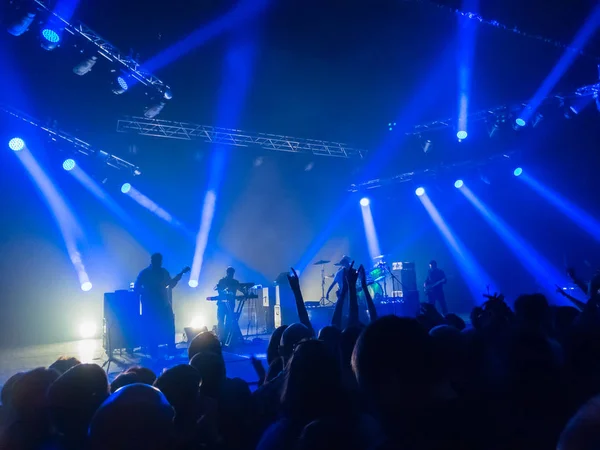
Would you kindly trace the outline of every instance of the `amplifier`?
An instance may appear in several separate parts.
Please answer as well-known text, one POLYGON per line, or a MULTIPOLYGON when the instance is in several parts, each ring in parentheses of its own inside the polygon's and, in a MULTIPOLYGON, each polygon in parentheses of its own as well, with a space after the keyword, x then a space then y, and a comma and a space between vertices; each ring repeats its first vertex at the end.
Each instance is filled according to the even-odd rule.
POLYGON ((141 328, 140 304, 139 297, 134 292, 125 290, 119 290, 112 293, 104 293, 104 326, 103 341, 105 350, 110 354, 114 349, 132 349, 141 346, 140 336, 141 328))

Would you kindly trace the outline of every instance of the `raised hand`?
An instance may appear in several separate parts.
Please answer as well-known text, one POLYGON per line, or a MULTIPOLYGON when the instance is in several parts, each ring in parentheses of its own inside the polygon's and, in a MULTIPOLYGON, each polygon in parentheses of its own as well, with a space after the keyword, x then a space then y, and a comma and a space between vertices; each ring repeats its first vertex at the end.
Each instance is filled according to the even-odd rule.
POLYGON ((294 268, 290 268, 292 273, 287 275, 288 281, 290 286, 293 291, 296 291, 300 290, 300 286, 299 279, 298 275, 294 268))
POLYGON ((358 273, 358 277, 361 281, 361 285, 363 288, 367 287, 367 285, 366 272, 364 267, 362 264, 359 266, 358 273))
POLYGON ((358 274, 357 270, 354 269, 354 261, 353 261, 349 268, 345 270, 345 274, 350 288, 352 286, 356 287, 357 282, 358 278, 358 274))

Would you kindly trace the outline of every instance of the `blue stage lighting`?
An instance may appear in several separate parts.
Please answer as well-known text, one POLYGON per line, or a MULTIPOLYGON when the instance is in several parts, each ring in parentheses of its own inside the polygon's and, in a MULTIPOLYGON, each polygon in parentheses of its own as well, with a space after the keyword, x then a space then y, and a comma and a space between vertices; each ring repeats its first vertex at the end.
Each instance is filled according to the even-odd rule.
POLYGON ((519 127, 524 127, 526 124, 525 120, 520 117, 515 120, 516 125, 521 126, 519 127))
POLYGON ((513 175, 517 177, 519 176, 523 173, 523 169, 520 167, 519 167, 515 169, 513 173, 515 174, 513 175))
POLYGON ((54 30, 49 28, 44 28, 42 31, 42 37, 52 44, 56 44, 60 41, 60 37, 58 33, 54 30))
POLYGON ((457 180, 456 180, 454 184, 455 188, 461 188, 464 184, 463 180, 459 179, 457 180))
POLYGON ((124 77, 119 76, 118 78, 117 76, 117 81, 119 85, 122 89, 123 91, 127 91, 128 87, 128 85, 124 77))
POLYGON ((25 146, 25 143, 23 139, 16 137, 11 139, 10 138, 9 145, 8 143, 10 149, 14 151, 18 151, 22 150, 25 146))
POLYGON ((131 184, 129 183, 124 183, 121 188, 121 192, 125 194, 128 193, 131 189, 131 184))
POLYGON ((66 159, 63 163, 63 169, 67 171, 70 171, 74 169, 76 165, 76 162, 72 159, 66 159))
POLYGON ((418 196, 421 196, 425 194, 425 189, 423 187, 419 187, 415 190, 415 194, 418 196))
POLYGON ((360 205, 365 207, 369 205, 370 204, 370 200, 368 198, 364 197, 365 198, 361 198, 360 203, 360 205))
POLYGON ((92 288, 92 283, 88 281, 81 283, 81 290, 85 292, 87 292, 91 290, 92 288))
POLYGON ((196 280, 192 280, 192 279, 188 281, 188 285, 193 288, 196 288, 198 285, 198 281, 196 280))
POLYGON ((461 140, 463 140, 467 138, 467 132, 463 130, 457 132, 457 138, 461 140))

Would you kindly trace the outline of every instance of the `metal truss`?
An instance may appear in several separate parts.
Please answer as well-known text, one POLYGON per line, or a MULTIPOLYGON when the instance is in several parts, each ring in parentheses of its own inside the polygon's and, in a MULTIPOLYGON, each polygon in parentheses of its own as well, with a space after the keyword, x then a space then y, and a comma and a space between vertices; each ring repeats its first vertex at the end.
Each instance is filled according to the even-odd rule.
POLYGON ((96 150, 88 143, 63 131, 43 125, 42 122, 22 112, 4 105, 0 105, 0 110, 9 115, 39 129, 47 134, 53 141, 61 141, 67 144, 71 147, 78 153, 82 154, 89 157, 95 157, 102 161, 109 166, 119 170, 125 170, 130 172, 134 176, 142 174, 139 167, 114 155, 108 153, 102 150, 96 150))
POLYGON ((118 120, 116 131, 134 133, 140 135, 175 139, 186 140, 200 140, 208 143, 244 147, 254 147, 269 150, 296 153, 308 153, 319 156, 326 156, 344 158, 365 158, 367 150, 352 148, 342 143, 300 138, 262 133, 250 133, 234 129, 154 119, 148 119, 137 117, 130 117, 118 120))
POLYGON ((444 175, 460 169, 461 171, 468 170, 475 170, 480 167, 486 166, 493 163, 499 163, 503 161, 509 160, 518 153, 513 151, 508 153, 497 154, 481 159, 467 160, 449 164, 443 164, 436 167, 399 174, 388 178, 379 178, 360 183, 353 184, 349 187, 348 192, 362 192, 386 186, 395 185, 408 182, 419 181, 444 175))
POLYGON ((134 79, 145 85, 154 87, 163 94, 166 90, 171 89, 166 84, 157 77, 141 67, 140 63, 130 56, 126 56, 117 48, 86 25, 79 21, 71 23, 53 11, 48 4, 48 0, 35 0, 33 1, 64 25, 65 30, 74 35, 80 36, 97 47, 100 54, 110 61, 115 61, 122 65, 134 79))

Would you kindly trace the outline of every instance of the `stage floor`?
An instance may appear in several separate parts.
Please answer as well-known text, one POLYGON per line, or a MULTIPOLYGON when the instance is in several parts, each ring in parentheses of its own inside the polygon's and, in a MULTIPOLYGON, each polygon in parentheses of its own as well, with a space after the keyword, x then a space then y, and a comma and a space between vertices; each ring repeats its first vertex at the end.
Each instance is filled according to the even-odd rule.
MULTIPOLYGON (((13 375, 18 372, 26 371, 39 367, 47 367, 55 361, 59 356, 73 356, 85 363, 93 363, 101 365, 107 361, 107 356, 103 348, 101 339, 89 339, 83 340, 52 344, 32 346, 0 350, 0 388, 13 375)), ((250 361, 252 355, 264 361, 266 357, 266 352, 269 336, 265 335, 246 343, 233 351, 224 351, 228 377, 239 377, 250 383, 252 389, 255 388, 257 377, 250 361)), ((115 352, 108 374, 110 382, 120 373, 130 367, 138 365, 150 368, 158 375, 165 369, 181 364, 187 364, 187 343, 177 345, 178 351, 176 356, 153 360, 144 355, 137 352, 130 354, 115 352)))

